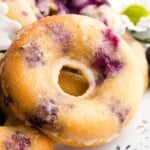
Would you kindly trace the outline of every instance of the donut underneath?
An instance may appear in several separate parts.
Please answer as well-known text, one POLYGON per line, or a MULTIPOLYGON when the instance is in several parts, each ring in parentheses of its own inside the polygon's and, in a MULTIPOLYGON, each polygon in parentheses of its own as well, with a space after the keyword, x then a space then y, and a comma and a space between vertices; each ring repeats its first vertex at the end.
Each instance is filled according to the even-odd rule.
POLYGON ((141 73, 143 78, 144 88, 144 93, 147 90, 149 81, 148 72, 148 64, 146 58, 146 49, 137 41, 130 35, 127 33, 126 33, 122 35, 122 37, 131 47, 134 53, 137 58, 137 59, 139 66, 139 73, 141 73))
POLYGON ((40 133, 34 129, 31 129, 27 127, 15 126, 17 127, 5 126, 1 126, 0 129, 0 146, 1 150, 43 150, 53 150, 53 142, 52 142, 47 138, 40 133))
POLYGON ((48 0, 41 1, 37 0, 38 1, 32 0, 12 0, 14 1, 8 0, 1 0, 4 1, 7 5, 8 3, 9 8, 8 17, 9 17, 15 20, 20 22, 21 23, 23 27, 29 25, 34 22, 48 15, 50 10, 50 1, 48 0))

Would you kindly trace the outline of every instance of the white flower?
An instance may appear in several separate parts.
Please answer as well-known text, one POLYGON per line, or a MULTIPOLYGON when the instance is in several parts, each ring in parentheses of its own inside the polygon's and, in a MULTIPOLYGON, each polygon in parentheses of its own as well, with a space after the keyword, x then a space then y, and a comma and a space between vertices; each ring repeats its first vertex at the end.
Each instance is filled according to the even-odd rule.
POLYGON ((0 2, 0 50, 7 50, 10 45, 16 36, 16 34, 19 30, 21 28, 21 24, 18 22, 11 19, 6 16, 8 12, 9 9, 7 4, 3 2, 0 2))
POLYGON ((118 0, 120 1, 114 0, 109 0, 109 4, 110 3, 112 8, 119 13, 120 13, 120 17, 122 21, 126 26, 129 30, 138 31, 136 32, 146 31, 149 27, 150 29, 150 0, 118 0))

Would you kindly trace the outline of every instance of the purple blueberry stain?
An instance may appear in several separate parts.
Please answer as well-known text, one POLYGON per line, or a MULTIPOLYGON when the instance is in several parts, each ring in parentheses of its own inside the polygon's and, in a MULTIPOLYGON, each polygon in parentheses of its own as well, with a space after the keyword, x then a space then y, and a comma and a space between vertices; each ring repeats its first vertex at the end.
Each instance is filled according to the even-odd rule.
POLYGON ((118 119, 119 123, 122 123, 120 124, 124 123, 130 111, 128 107, 122 105, 119 100, 112 100, 112 102, 109 106, 110 111, 115 114, 115 115, 118 119))
POLYGON ((24 16, 28 16, 28 12, 24 11, 22 11, 22 15, 24 16))
POLYGON ((96 6, 91 7, 90 10, 87 6, 87 9, 82 9, 84 10, 79 13, 82 15, 83 15, 91 17, 99 20, 105 24, 107 26, 109 26, 109 23, 105 15, 101 9, 100 11, 100 9, 95 7, 96 6), (92 10, 92 14, 91 12, 92 10))
POLYGON ((99 79, 97 80, 101 81, 105 80, 108 76, 114 74, 114 73, 119 71, 123 66, 123 62, 122 61, 118 59, 119 60, 115 59, 117 60, 111 58, 110 56, 102 51, 99 51, 99 53, 96 53, 95 60, 92 65, 99 73, 99 79))
MULTIPOLYGON (((104 32, 103 30, 102 33, 104 36, 104 43, 108 44, 107 45, 107 48, 109 46, 112 51, 116 51, 118 47, 119 43, 119 37, 118 39, 117 35, 114 34, 112 30, 108 28, 108 30, 107 28, 104 32)), ((105 44, 104 47, 106 46, 105 44)))
POLYGON ((63 14, 67 13, 80 14, 81 10, 87 7, 88 6, 93 5, 97 7, 98 7, 104 4, 109 5, 109 2, 106 0, 80 0, 82 1, 78 0, 54 0, 54 1, 58 7, 58 13, 62 14, 63 12, 63 14))
POLYGON ((107 26, 108 26, 108 20, 105 18, 103 18, 102 22, 107 26))
POLYGON ((51 23, 53 24, 46 25, 46 26, 48 33, 52 38, 55 42, 62 44, 62 52, 65 53, 69 51, 69 45, 72 39, 72 35, 71 32, 67 31, 63 25, 58 23, 59 24, 51 23))
POLYGON ((37 66, 38 65, 45 65, 43 50, 41 47, 41 46, 34 42, 30 42, 32 43, 29 43, 21 47, 22 52, 23 50, 23 56, 24 54, 25 61, 28 65, 29 68, 32 68, 37 66))
POLYGON ((101 44, 98 49, 94 56, 92 63, 92 67, 98 71, 99 75, 97 81, 98 81, 97 83, 101 82, 108 78, 110 76, 115 75, 115 73, 120 71, 123 67, 124 65, 123 61, 119 56, 118 52, 119 38, 108 28, 104 31, 102 31, 103 36, 103 40, 102 40, 101 44))
POLYGON ((39 20, 45 17, 41 14, 39 13, 37 13, 36 16, 37 19, 39 20))
POLYGON ((62 129, 61 125, 58 124, 58 119, 59 109, 53 100, 48 100, 50 101, 46 101, 45 103, 38 106, 31 112, 32 113, 27 115, 29 123, 34 126, 38 128, 45 127, 52 130, 60 131, 62 129))
POLYGON ((71 104, 66 104, 65 106, 70 109, 72 109, 76 106, 75 105, 70 103, 71 104))
POLYGON ((71 38, 71 36, 72 36, 70 32, 69 32, 64 28, 62 24, 55 24, 51 23, 53 24, 47 25, 47 28, 51 31, 49 31, 53 36, 54 40, 57 40, 55 41, 60 42, 66 44, 70 42, 71 38))
POLYGON ((35 3, 36 5, 39 9, 42 16, 47 16, 49 13, 49 0, 35 0, 35 3))
POLYGON ((19 131, 16 131, 15 133, 11 135, 10 139, 7 140, 9 141, 4 141, 4 143, 3 143, 6 150, 28 150, 31 146, 31 141, 29 137, 25 136, 25 134, 19 131))

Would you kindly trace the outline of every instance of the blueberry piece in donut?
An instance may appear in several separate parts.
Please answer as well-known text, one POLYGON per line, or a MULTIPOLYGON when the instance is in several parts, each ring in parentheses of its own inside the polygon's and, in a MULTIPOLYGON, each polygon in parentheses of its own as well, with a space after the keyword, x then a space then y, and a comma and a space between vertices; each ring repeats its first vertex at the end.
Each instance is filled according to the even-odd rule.
POLYGON ((40 149, 49 150, 53 150, 54 146, 52 141, 35 129, 23 126, 23 124, 17 125, 13 125, 13 126, 9 124, 10 125, 5 126, 1 126, 0 129, 1 135, 0 139, 0 144, 1 150, 42 150, 40 149))
POLYGON ((62 51, 64 54, 68 52, 69 52, 69 46, 71 42, 73 37, 71 33, 65 29, 65 27, 61 24, 57 23, 59 24, 50 24, 46 25, 46 34, 47 34, 51 37, 52 37, 55 42, 62 44, 62 51))
POLYGON ((65 13, 69 13, 80 14, 80 11, 86 7, 92 5, 97 6, 97 7, 104 4, 109 5, 108 1, 106 0, 99 0, 101 1, 97 0, 54 0, 54 1, 56 4, 58 8, 58 11, 60 14, 63 13, 61 14, 65 13))
POLYGON ((43 57, 43 53, 40 46, 36 43, 34 42, 30 42, 32 43, 29 43, 21 47, 21 51, 22 50, 24 54, 25 60, 27 62, 28 66, 32 68, 33 67, 37 66, 38 64, 40 65, 44 65, 45 63, 45 61, 43 59, 44 55, 43 57))
POLYGON ((99 77, 98 82, 101 81, 105 80, 109 75, 112 75, 122 69, 124 63, 123 62, 117 55, 117 51, 118 47, 120 40, 119 42, 119 37, 118 37, 113 33, 111 29, 106 29, 108 30, 102 31, 103 37, 103 42, 100 46, 98 51, 95 55, 94 62, 93 60, 92 66, 99 71, 99 77))
POLYGON ((112 105, 111 103, 109 107, 111 111, 115 114, 118 119, 118 120, 120 123, 124 123, 125 119, 126 121, 127 116, 129 113, 129 108, 126 107, 121 105, 121 103, 117 100, 112 100, 112 105))
POLYGON ((131 48, 122 38, 117 35, 101 22, 89 17, 71 14, 69 15, 57 15, 45 18, 29 26, 21 31, 16 39, 12 44, 3 62, 1 77, 2 90, 5 92, 5 95, 10 95, 13 101, 8 106, 14 113, 17 118, 36 127, 50 138, 61 143, 73 146, 83 147, 101 145, 110 141, 115 138, 124 126, 130 122, 137 112, 143 92, 143 79, 139 71, 139 66, 136 58, 131 48), (39 60, 33 63, 31 69, 29 64, 25 61, 26 56, 33 60, 39 60), (65 48, 69 48, 66 53, 62 52, 65 48), (28 47, 24 50, 19 48, 26 46, 28 47), (34 40, 37 46, 31 45, 34 40), (98 85, 98 80, 103 81, 98 85), (114 103, 114 99, 120 101, 114 103), (44 65, 40 62, 45 62, 44 65), (34 50, 38 52, 31 52, 34 50), (36 59, 33 58, 35 54, 36 59), (72 107, 67 107, 71 105, 72 107))
POLYGON ((36 127, 48 126, 48 128, 51 128, 55 130, 61 130, 61 125, 58 125, 58 116, 59 110, 57 106, 56 105, 53 100, 51 100, 46 102, 42 105, 40 105, 33 110, 33 112, 31 112, 28 116, 29 123, 30 123, 36 127))
MULTIPOLYGON (((109 45, 110 47, 112 50, 112 51, 116 51, 119 43, 119 37, 118 39, 117 35, 114 34, 111 29, 106 29, 108 30, 103 31, 104 37, 104 43, 106 43, 108 47, 109 45)), ((106 46, 105 44, 104 47, 106 46)))
POLYGON ((28 16, 28 13, 26 11, 22 11, 22 15, 27 16, 28 16))
POLYGON ((6 150, 14 149, 17 150, 26 150, 31 146, 31 142, 30 138, 26 137, 25 136, 24 134, 18 131, 16 131, 13 135, 12 134, 10 139, 7 140, 9 141, 4 141, 4 145, 6 150))
POLYGON ((108 55, 102 52, 98 52, 100 53, 96 54, 96 56, 95 60, 92 65, 95 68, 99 71, 99 76, 100 76, 98 80, 98 81, 102 81, 106 79, 108 76, 113 74, 119 71, 123 66, 123 62, 120 61, 122 60, 114 60, 108 55))
POLYGON ((49 24, 51 25, 47 25, 47 27, 49 31, 47 32, 50 32, 51 36, 53 36, 54 40, 57 42, 63 43, 64 44, 68 44, 71 40, 71 33, 70 33, 64 28, 62 24, 49 24))

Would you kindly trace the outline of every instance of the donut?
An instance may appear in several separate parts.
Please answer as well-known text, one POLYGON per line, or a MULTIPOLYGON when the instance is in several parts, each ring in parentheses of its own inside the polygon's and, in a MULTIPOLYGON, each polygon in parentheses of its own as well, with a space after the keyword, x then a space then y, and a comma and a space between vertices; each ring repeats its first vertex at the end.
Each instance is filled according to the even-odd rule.
POLYGON ((43 17, 48 15, 49 14, 49 10, 50 4, 49 0, 42 0, 44 1, 36 0, 37 1, 33 0, 12 0, 14 1, 8 0, 1 0, 4 2, 7 4, 8 4, 9 8, 8 17, 16 20, 21 23, 23 27, 28 25, 38 20, 39 19, 43 18, 43 17))
MULTIPOLYGON (((67 145, 84 147, 100 145, 108 142, 115 138, 120 132, 126 124, 132 120, 138 110, 143 92, 143 79, 140 73, 136 57, 132 51, 130 46, 119 36, 101 22, 89 17, 77 15, 55 15, 40 20, 25 28, 19 33, 6 54, 2 67, 1 78, 2 90, 10 108, 17 118, 37 128, 54 140, 67 145), (71 93, 71 89, 64 91, 63 87, 73 85, 68 83, 63 86, 61 84, 63 79, 62 76, 80 76, 84 86, 84 90, 71 93)), ((76 85, 74 87, 80 87, 76 85)))
POLYGON ((14 113, 10 110, 12 109, 9 109, 7 99, 6 100, 2 90, 1 83, 0 86, 0 110, 1 114, 0 112, 1 116, 0 114, 1 118, 0 116, 2 124, 4 123, 4 122, 7 118, 7 117, 11 116, 12 117, 13 116, 13 118, 17 118, 12 114, 14 113))
MULTIPOLYGON (((0 149, 3 150, 42 150, 40 149, 49 150, 53 150, 54 148, 54 142, 53 142, 48 138, 37 130, 30 127, 26 127, 23 123, 23 122, 18 121, 12 114, 12 113, 9 109, 8 111, 7 105, 4 105, 3 97, 1 97, 2 95, 2 93, 0 93, 0 107, 2 110, 0 109, 0 133, 1 131, 0 138, 0 149)), ((0 92, 2 92, 1 90, 0 92)))
MULTIPOLYGON (((8 108, 7 107, 7 101, 5 101, 5 97, 3 91, 2 90, 1 81, 0 84, 0 116, 1 120, 0 118, 1 121, 0 122, 3 122, 1 123, 0 124, 1 126, 3 124, 7 117, 8 116, 10 115, 11 117, 12 111, 8 108)), ((1 77, 1 68, 5 55, 5 53, 0 53, 0 79, 1 77)))
POLYGON ((4 105, 2 100, 3 100, 2 94, 1 92, 3 91, 0 91, 0 108, 2 108, 2 110, 0 109, 0 149, 3 150, 42 150, 40 149, 49 150, 53 150, 54 148, 54 142, 53 142, 48 138, 37 130, 30 127, 26 127, 23 123, 23 122, 18 121, 12 114, 11 111, 7 110, 7 105, 4 105))
POLYGON ((35 16, 34 12, 28 2, 27 4, 27 1, 21 0, 12 0, 14 1, 8 0, 3 0, 3 2, 4 2, 8 5, 9 9, 9 11, 7 15, 8 17, 17 21, 20 23, 21 23, 22 26, 26 26, 36 21, 37 19, 36 14, 35 16))
POLYGON ((0 52, 0 66, 1 64, 3 59, 5 55, 5 52, 3 53, 0 52))
POLYGON ((41 134, 37 131, 29 128, 30 127, 23 127, 19 126, 15 127, 9 126, 0 126, 0 133, 1 131, 0 140, 0 146, 1 150, 42 150, 40 149, 49 150, 53 150, 53 143, 47 138, 41 134))
POLYGON ((146 50, 143 45, 136 40, 130 35, 128 33, 124 33, 123 35, 122 33, 122 38, 130 45, 134 53, 137 58, 137 59, 139 66, 139 70, 142 75, 143 79, 144 87, 144 93, 147 90, 149 81, 148 72, 148 64, 146 58, 146 50))

